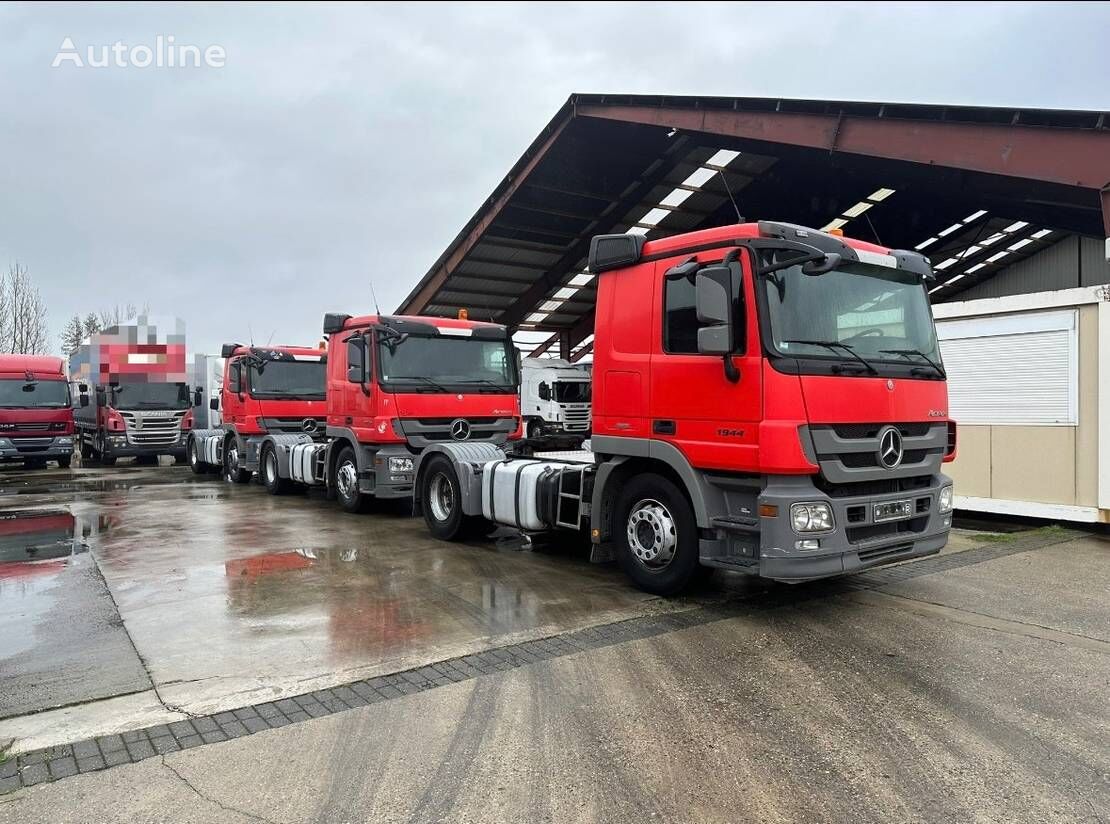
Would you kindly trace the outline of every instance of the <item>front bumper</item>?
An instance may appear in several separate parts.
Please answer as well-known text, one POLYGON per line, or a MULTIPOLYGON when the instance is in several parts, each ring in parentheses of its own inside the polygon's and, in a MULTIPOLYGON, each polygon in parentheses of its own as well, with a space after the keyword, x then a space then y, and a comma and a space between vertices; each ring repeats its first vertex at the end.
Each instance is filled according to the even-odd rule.
POLYGON ((54 460, 71 456, 74 450, 73 436, 54 436, 46 443, 44 438, 34 438, 34 445, 19 442, 22 439, 5 437, 0 439, 0 461, 25 460, 29 459, 54 460))
POLYGON ((359 486, 360 492, 382 499, 408 498, 412 496, 414 485, 414 472, 390 472, 389 465, 389 457, 412 459, 414 466, 417 458, 403 445, 379 447, 363 447, 364 452, 362 464, 365 468, 359 471, 359 486))
POLYGON ((936 554, 947 542, 953 514, 937 512, 937 498, 941 488, 952 482, 943 473, 930 476, 927 485, 883 494, 834 497, 820 492, 809 478, 777 478, 766 486, 759 498, 759 504, 777 506, 778 516, 760 519, 758 570, 760 576, 784 581, 797 582, 856 572, 871 567, 936 554), (833 529, 825 533, 797 534, 791 526, 790 505, 802 501, 824 501, 830 503, 834 516, 833 529), (875 504, 905 500, 911 501, 911 516, 897 520, 875 522, 875 504), (817 540, 818 546, 812 549, 799 549, 798 541, 817 540))
POLYGON ((121 439, 117 433, 106 438, 104 445, 104 454, 113 457, 134 457, 168 455, 176 457, 183 457, 186 453, 186 439, 180 435, 173 442, 157 444, 148 444, 136 443, 126 436, 121 439))

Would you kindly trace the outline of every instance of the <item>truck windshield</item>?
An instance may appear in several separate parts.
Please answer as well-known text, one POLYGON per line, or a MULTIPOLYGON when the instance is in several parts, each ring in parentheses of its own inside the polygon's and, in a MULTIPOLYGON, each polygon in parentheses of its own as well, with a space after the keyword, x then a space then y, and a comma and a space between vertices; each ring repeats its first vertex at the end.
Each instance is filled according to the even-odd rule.
POLYGON ((250 391, 252 396, 262 398, 292 398, 312 400, 324 400, 326 390, 326 363, 318 359, 313 361, 272 360, 257 364, 252 364, 250 370, 250 391))
POLYGON ((189 386, 183 383, 121 383, 112 387, 113 399, 113 407, 119 409, 188 409, 191 405, 189 386))
POLYGON ((898 362, 904 365, 916 354, 922 356, 916 363, 926 367, 930 362, 941 363, 928 297, 919 274, 880 266, 850 263, 824 274, 813 276, 803 273, 799 265, 762 276, 774 347, 782 355, 798 358, 853 360, 848 348, 868 363, 898 362))
POLYGON ((70 399, 68 383, 58 380, 34 380, 29 382, 23 378, 17 379, 0 379, 0 408, 62 408, 70 405, 70 399))
POLYGON ((591 383, 587 382, 567 382, 559 381, 555 383, 555 400, 560 403, 583 403, 590 402, 591 398, 591 383))
POLYGON ((436 336, 408 335, 392 346, 385 340, 379 345, 380 361, 380 381, 384 384, 412 384, 414 391, 428 392, 491 391, 515 392, 517 387, 515 364, 515 354, 510 354, 510 344, 504 340, 481 339, 448 335, 436 336))

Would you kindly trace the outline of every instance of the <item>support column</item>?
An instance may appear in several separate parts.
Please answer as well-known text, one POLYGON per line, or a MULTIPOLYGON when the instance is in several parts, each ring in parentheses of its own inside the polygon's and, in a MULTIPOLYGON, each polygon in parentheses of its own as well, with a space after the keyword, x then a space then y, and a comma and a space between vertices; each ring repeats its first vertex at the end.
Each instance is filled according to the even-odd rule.
POLYGON ((559 358, 569 361, 571 352, 571 343, 569 330, 564 330, 559 333, 559 358))

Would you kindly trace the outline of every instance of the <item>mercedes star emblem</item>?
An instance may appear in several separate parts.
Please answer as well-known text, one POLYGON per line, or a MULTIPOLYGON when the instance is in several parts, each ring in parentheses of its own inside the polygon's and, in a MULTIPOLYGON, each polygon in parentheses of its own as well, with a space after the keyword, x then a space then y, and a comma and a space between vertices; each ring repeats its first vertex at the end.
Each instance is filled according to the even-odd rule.
POLYGON ((317 427, 317 421, 313 418, 307 418, 302 421, 301 430, 306 433, 312 433, 316 431, 317 427))
POLYGON ((902 463, 904 453, 902 436, 898 429, 892 426, 888 426, 880 433, 879 440, 878 459, 881 465, 887 469, 894 469, 902 463))
POLYGON ((453 421, 450 428, 450 432, 451 436, 454 440, 461 441, 468 439, 471 433, 471 428, 469 422, 461 418, 453 421))

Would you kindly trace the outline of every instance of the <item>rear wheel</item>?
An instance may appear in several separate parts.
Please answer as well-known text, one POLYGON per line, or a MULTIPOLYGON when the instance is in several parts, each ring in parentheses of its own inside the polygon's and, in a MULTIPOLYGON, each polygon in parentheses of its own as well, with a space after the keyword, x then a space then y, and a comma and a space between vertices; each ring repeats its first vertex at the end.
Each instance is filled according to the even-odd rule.
POLYGON ((107 467, 115 466, 117 460, 116 456, 111 456, 101 453, 99 457, 99 463, 104 466, 109 466, 107 467))
POLYGON ((280 495, 288 492, 291 485, 289 480, 280 476, 275 448, 270 444, 264 445, 260 463, 262 479, 267 490, 274 495, 280 495))
POLYGON ((65 456, 57 459, 57 462, 60 469, 70 469, 72 462, 72 456, 65 456))
POLYGON ((252 473, 242 468, 237 437, 232 436, 227 440, 224 452, 224 478, 231 483, 244 484, 249 483, 252 473))
POLYGON ((539 439, 542 435, 541 426, 539 422, 540 421, 532 420, 527 423, 526 436, 529 439, 539 439))
POLYGON ((448 541, 463 540, 484 534, 492 528, 491 522, 480 516, 467 516, 462 509, 461 486, 454 466, 449 459, 441 455, 435 455, 430 458, 422 477, 419 494, 424 519, 430 533, 438 539, 448 541))
POLYGON ((201 475, 207 473, 207 467, 200 454, 200 445, 197 439, 191 438, 188 443, 187 454, 190 467, 194 474, 201 475))
POLYGON ((353 513, 364 512, 369 506, 371 497, 361 492, 359 488, 358 469, 357 459, 354 451, 349 445, 341 449, 335 462, 332 483, 337 499, 344 510, 353 513))
POLYGON ((633 478, 623 486, 617 497, 613 527, 618 561, 625 572, 639 588, 654 594, 667 596, 677 594, 704 573, 699 561, 698 534, 693 510, 685 495, 672 481, 660 475, 648 473, 633 478))

